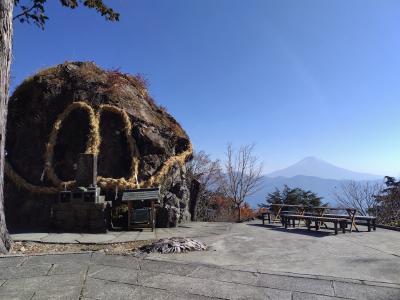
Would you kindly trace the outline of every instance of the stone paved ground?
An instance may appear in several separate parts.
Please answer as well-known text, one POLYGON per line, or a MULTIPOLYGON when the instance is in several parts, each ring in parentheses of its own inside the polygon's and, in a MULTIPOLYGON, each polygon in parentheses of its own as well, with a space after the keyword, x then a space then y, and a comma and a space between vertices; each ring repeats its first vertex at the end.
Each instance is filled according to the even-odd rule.
POLYGON ((76 233, 51 233, 45 232, 23 233, 15 233, 11 235, 14 241, 27 241, 53 243, 111 243, 156 239, 174 236, 201 237, 222 234, 226 229, 229 223, 213 223, 197 222, 183 225, 177 228, 157 228, 153 233, 150 229, 145 229, 142 231, 110 231, 104 234, 76 233))
POLYGON ((265 299, 312 299, 321 300, 344 299, 382 299, 393 300, 400 299, 400 233, 380 229, 376 232, 363 232, 334 236, 325 232, 310 234, 301 229, 282 230, 275 226, 259 226, 255 224, 193 223, 181 228, 163 231, 162 235, 196 235, 211 246, 209 251, 184 254, 161 255, 153 254, 143 258, 128 256, 111 256, 98 253, 89 253, 12 257, 0 258, 0 299, 265 299))
POLYGON ((24 257, 9 257, 0 259, 0 299, 211 299, 316 299, 320 300, 343 299, 400 299, 400 285, 336 278, 267 272, 269 273, 232 270, 217 266, 192 263, 184 263, 161 261, 149 259, 140 259, 130 256, 112 256, 95 253, 82 253, 78 254, 49 255, 24 257))

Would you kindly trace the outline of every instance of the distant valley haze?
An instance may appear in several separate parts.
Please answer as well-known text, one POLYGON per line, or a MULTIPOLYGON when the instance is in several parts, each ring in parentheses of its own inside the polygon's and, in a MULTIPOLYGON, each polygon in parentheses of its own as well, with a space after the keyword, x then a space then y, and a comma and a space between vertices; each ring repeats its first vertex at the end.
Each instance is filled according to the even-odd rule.
POLYGON ((374 180, 379 179, 383 177, 383 175, 376 175, 358 172, 351 171, 334 165, 330 163, 312 156, 309 156, 290 166, 286 168, 267 174, 266 176, 271 177, 292 177, 300 175, 317 177, 326 179, 347 180, 374 180))
POLYGON ((323 198, 322 202, 332 205, 337 204, 334 198, 334 192, 340 192, 342 186, 350 181, 375 182, 383 182, 384 176, 353 171, 342 168, 313 156, 309 156, 288 167, 264 175, 262 185, 259 191, 246 199, 254 208, 260 203, 265 202, 265 197, 276 189, 281 189, 286 185, 292 188, 300 188, 314 192, 323 198))

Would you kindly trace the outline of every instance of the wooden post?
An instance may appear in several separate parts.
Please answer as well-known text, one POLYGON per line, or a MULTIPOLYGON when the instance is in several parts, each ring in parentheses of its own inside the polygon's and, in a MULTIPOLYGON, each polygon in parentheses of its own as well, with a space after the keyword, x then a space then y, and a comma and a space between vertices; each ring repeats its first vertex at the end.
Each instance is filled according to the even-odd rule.
POLYGON ((355 230, 356 228, 356 231, 359 231, 355 223, 355 216, 357 212, 357 210, 355 209, 348 209, 350 208, 346 209, 347 212, 349 216, 351 221, 350 232, 352 232, 353 226, 355 230))
MULTIPOLYGON (((320 217, 323 217, 325 213, 326 208, 325 210, 325 208, 322 208, 318 210, 318 213, 320 217)), ((328 228, 326 224, 322 221, 321 220, 320 226, 324 225, 327 229, 328 228)))
POLYGON ((278 210, 273 221, 274 223, 278 220, 282 218, 281 217, 280 215, 282 208, 282 206, 280 206, 279 205, 278 210))
POLYGON ((128 207, 128 222, 127 227, 129 228, 131 224, 132 212, 132 201, 127 201, 128 207))
POLYGON ((306 225, 309 232, 311 229, 311 221, 310 220, 306 220, 306 225))
POLYGON ((152 229, 152 233, 155 229, 155 207, 154 200, 151 200, 151 213, 150 211, 151 217, 152 229))
MULTIPOLYGON (((298 208, 297 211, 299 215, 304 216, 305 214, 305 208, 306 207, 302 206, 298 208)), ((301 220, 303 219, 299 219, 298 225, 300 228, 301 220)))

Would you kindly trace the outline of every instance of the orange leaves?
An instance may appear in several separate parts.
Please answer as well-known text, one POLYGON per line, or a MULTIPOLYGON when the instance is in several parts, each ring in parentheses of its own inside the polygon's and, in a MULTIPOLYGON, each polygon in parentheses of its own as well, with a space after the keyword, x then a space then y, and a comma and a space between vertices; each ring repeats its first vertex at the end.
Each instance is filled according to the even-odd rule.
POLYGON ((256 215, 256 211, 250 207, 250 206, 246 201, 243 206, 240 208, 241 212, 241 219, 243 220, 247 220, 255 217, 256 215))
MULTIPOLYGON (((211 197, 209 205, 215 212, 217 221, 230 221, 232 222, 237 221, 238 211, 236 206, 235 208, 234 202, 230 199, 221 195, 217 194, 211 197)), ((241 220, 248 220, 255 217, 259 214, 261 209, 256 210, 252 208, 246 201, 240 209, 241 220)))

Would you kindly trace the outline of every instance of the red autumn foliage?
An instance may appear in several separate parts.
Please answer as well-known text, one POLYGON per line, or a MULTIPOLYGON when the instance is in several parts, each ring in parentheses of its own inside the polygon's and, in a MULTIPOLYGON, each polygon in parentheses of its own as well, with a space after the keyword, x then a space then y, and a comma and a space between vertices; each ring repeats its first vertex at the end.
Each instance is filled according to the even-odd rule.
POLYGON ((243 206, 240 208, 241 212, 241 219, 244 220, 248 220, 256 217, 256 213, 250 206, 246 201, 243 206))
POLYGON ((268 210, 267 208, 263 207, 259 207, 256 212, 257 217, 258 216, 262 214, 262 213, 266 213, 268 210))
MULTIPOLYGON (((212 211, 212 216, 210 217, 210 221, 218 221, 233 222, 237 221, 237 212, 236 208, 231 200, 219 194, 216 194, 211 197, 210 202, 210 207, 212 211)), ((249 204, 245 202, 241 209, 241 220, 244 221, 254 218, 259 214, 259 210, 255 210, 251 208, 249 204)))
POLYGON ((216 194, 211 197, 210 202, 210 206, 209 206, 212 211, 213 215, 210 219, 212 221, 232 221, 232 216, 234 211, 234 207, 232 205, 232 201, 229 199, 219 194, 216 194))

